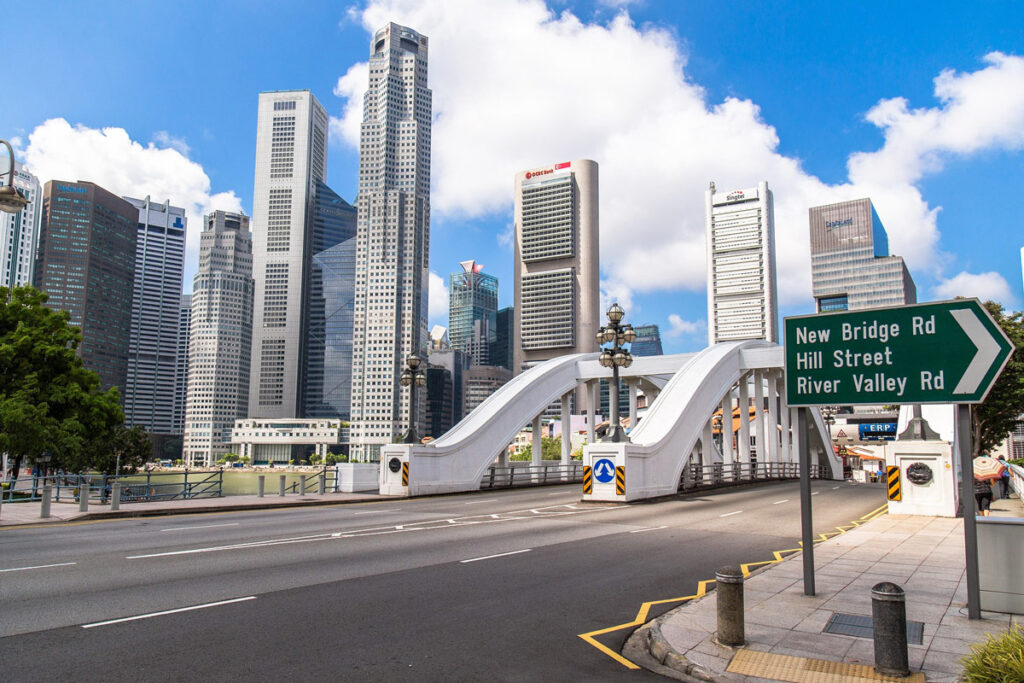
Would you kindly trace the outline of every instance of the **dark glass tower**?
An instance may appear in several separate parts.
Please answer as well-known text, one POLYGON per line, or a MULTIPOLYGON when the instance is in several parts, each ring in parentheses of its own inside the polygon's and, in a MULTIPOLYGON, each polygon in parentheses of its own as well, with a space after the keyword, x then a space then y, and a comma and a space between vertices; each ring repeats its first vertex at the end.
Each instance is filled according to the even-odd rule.
POLYGON ((43 212, 34 281, 35 286, 49 294, 48 307, 69 312, 70 322, 82 329, 82 341, 79 351, 85 367, 98 373, 104 389, 114 386, 124 390, 128 365, 139 212, 132 204, 92 183, 54 180, 46 183, 43 198, 43 212))
POLYGON ((482 273, 482 267, 472 260, 461 262, 462 271, 450 275, 450 310, 449 339, 452 348, 467 354, 471 365, 489 365, 489 344, 490 332, 487 328, 497 309, 498 289, 498 280, 493 276, 482 273))
POLYGON ((489 354, 490 364, 513 370, 514 338, 514 314, 513 307, 507 307, 494 312, 494 322, 491 326, 491 338, 489 354))
POLYGON ((647 356, 662 355, 663 353, 659 329, 657 325, 641 325, 634 328, 636 335, 634 342, 630 345, 630 350, 633 356, 647 356))
POLYGON ((302 380, 304 395, 303 417, 317 417, 350 419, 355 281, 355 258, 357 215, 356 209, 318 180, 316 186, 310 262, 307 269, 309 279, 304 343, 302 380))

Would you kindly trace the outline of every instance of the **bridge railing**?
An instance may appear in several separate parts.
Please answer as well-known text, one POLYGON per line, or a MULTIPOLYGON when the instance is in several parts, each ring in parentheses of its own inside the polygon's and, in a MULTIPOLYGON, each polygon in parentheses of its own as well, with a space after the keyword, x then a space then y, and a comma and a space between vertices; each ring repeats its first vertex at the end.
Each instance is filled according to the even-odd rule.
POLYGON ((583 476, 583 464, 577 460, 563 466, 560 461, 555 461, 549 464, 543 464, 539 466, 525 465, 512 465, 504 467, 490 466, 481 479, 481 489, 494 489, 578 482, 582 482, 583 476))
MULTIPOLYGON (((799 465, 795 463, 722 463, 709 465, 692 464, 684 467, 680 480, 679 491, 702 489, 772 480, 795 479, 799 477, 799 465)), ((825 468, 818 465, 810 465, 811 478, 821 478, 826 476, 825 468)))
POLYGON ((6 488, 0 494, 3 503, 36 502, 41 500, 45 486, 52 487, 51 500, 56 503, 78 501, 82 490, 86 492, 90 500, 102 504, 110 502, 114 483, 120 483, 120 502, 141 502, 212 497, 221 497, 223 493, 223 470, 208 471, 176 473, 156 473, 148 472, 116 478, 111 475, 98 474, 92 475, 67 474, 51 475, 35 475, 19 478, 14 489, 6 488))

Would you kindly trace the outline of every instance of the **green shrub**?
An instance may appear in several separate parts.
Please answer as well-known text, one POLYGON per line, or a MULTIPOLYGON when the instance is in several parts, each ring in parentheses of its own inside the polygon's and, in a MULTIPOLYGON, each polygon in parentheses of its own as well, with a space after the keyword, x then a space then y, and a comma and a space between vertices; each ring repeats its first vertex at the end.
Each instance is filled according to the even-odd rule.
POLYGON ((963 680, 967 683, 1003 683, 1017 681, 1024 681, 1024 627, 1018 624, 996 637, 989 635, 985 643, 971 646, 971 653, 960 660, 964 668, 963 680))

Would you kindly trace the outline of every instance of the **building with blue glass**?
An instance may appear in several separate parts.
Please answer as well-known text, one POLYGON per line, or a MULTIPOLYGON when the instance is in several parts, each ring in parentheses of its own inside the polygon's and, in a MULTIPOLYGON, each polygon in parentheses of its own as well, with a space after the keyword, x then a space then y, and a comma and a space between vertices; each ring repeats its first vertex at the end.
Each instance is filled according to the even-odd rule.
POLYGON ((451 348, 467 354, 472 365, 489 365, 489 342, 493 337, 490 328, 497 310, 498 290, 498 279, 482 272, 482 267, 472 260, 461 262, 462 271, 451 274, 449 293, 450 298, 448 335, 451 348))
POLYGON ((634 326, 636 335, 635 339, 630 346, 630 351, 633 356, 648 356, 663 355, 662 343, 661 343, 659 327, 656 324, 634 326))

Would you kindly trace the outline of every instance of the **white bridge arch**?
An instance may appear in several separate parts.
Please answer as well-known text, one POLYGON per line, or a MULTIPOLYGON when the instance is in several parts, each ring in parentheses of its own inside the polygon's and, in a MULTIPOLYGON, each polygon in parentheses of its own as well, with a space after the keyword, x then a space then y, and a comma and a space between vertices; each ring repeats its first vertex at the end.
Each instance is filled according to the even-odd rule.
MULTIPOLYGON (((796 410, 808 410, 808 444, 813 463, 833 478, 842 478, 842 466, 834 454, 826 428, 817 409, 789 408, 785 402, 782 346, 761 341, 720 342, 698 353, 633 358, 633 365, 619 372, 629 388, 632 431, 628 443, 594 442, 593 415, 599 379, 610 379, 608 370, 599 365, 596 353, 570 355, 547 361, 519 375, 498 390, 448 432, 429 444, 391 444, 381 450, 380 493, 394 495, 417 495, 479 490, 484 473, 497 462, 504 463, 509 442, 528 424, 534 423, 534 465, 540 465, 540 415, 554 402, 561 401, 563 425, 568 425, 569 395, 581 388, 589 394, 588 444, 584 449, 584 467, 607 458, 621 468, 619 484, 595 476, 591 489, 585 489, 584 499, 630 501, 676 493, 686 464, 716 465, 753 464, 768 469, 775 465, 796 463, 799 436, 794 428, 796 410), (718 447, 712 424, 716 411, 729 415, 754 401, 754 419, 740 415, 736 439, 722 437, 718 447), (650 403, 643 421, 636 423, 636 393, 642 388, 650 403)), ((562 438, 562 463, 569 464, 569 439, 562 438)))

